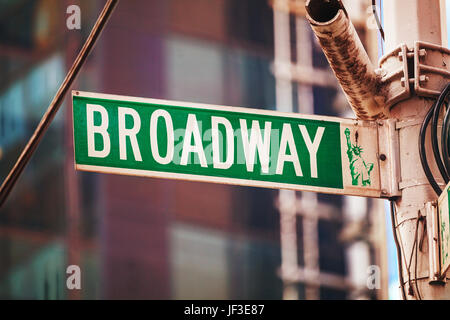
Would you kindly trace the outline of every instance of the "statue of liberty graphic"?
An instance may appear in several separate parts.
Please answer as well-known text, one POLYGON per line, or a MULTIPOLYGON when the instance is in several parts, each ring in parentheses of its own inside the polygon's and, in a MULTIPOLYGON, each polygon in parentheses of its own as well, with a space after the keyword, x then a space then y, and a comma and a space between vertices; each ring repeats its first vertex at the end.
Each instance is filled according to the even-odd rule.
POLYGON ((347 143, 347 155, 349 160, 352 179, 352 185, 359 185, 366 186, 371 185, 371 180, 370 175, 373 169, 374 165, 373 163, 367 163, 362 157, 363 149, 358 144, 352 145, 350 137, 350 130, 346 127, 345 132, 347 143))

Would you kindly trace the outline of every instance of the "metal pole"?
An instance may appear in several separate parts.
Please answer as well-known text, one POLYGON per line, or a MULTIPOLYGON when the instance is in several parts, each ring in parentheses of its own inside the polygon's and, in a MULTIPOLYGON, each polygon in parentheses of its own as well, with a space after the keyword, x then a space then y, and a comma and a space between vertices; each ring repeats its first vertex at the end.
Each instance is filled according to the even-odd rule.
MULTIPOLYGON (((429 277, 428 253, 424 245, 421 251, 417 249, 418 243, 417 238, 422 238, 425 229, 423 222, 418 220, 419 215, 423 214, 425 203, 436 200, 436 195, 427 180, 421 166, 417 143, 421 124, 434 99, 423 98, 413 94, 411 98, 394 105, 391 110, 391 117, 398 119, 399 136, 402 195, 395 201, 396 213, 394 218, 395 224, 395 231, 398 238, 402 257, 402 272, 404 281, 403 285, 406 293, 406 299, 450 299, 450 290, 448 285, 430 283, 429 277)), ((434 44, 441 45, 441 30, 439 1, 420 0, 392 0, 384 1, 386 52, 389 52, 402 43, 406 43, 409 49, 414 48, 414 41, 426 41, 434 44)), ((427 155, 432 156, 429 139, 427 139, 427 155)), ((437 168, 433 165, 432 170, 435 177, 440 176, 437 168)), ((436 65, 442 62, 436 61, 436 65)))
POLYGON ((73 64, 56 94, 29 141, 22 152, 17 161, 0 188, 0 208, 2 207, 7 198, 22 172, 33 154, 56 114, 66 94, 80 70, 93 48, 118 2, 118 0, 108 0, 97 20, 90 34, 73 64))

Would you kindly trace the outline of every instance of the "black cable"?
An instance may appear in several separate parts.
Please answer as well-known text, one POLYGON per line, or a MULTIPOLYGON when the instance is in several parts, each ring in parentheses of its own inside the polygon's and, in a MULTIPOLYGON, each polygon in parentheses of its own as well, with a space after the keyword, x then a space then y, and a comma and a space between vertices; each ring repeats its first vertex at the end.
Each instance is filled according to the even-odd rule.
MULTIPOLYGON (((414 241, 413 246, 411 250, 411 256, 410 254, 409 264, 407 265, 408 281, 408 285, 409 285, 408 289, 408 293, 410 296, 414 296, 414 290, 412 286, 411 276, 411 272, 410 270, 412 262, 412 259, 414 255, 417 243, 418 242, 414 241)), ((414 239, 417 239, 418 225, 418 220, 416 224, 416 229, 414 239)), ((416 279, 413 280, 416 281, 416 279)))
POLYGON ((431 136, 433 153, 435 158, 436 163, 441 174, 446 184, 448 183, 449 177, 446 169, 442 161, 441 157, 437 135, 437 130, 439 117, 442 106, 445 101, 447 96, 450 92, 450 83, 446 85, 446 86, 439 96, 437 101, 435 102, 433 110, 433 115, 431 127, 431 136))
POLYGON ((428 164, 427 156, 426 155, 425 144, 426 130, 433 114, 434 107, 434 103, 428 112, 423 122, 420 130, 419 139, 419 153, 422 167, 427 178, 435 192, 439 196, 442 191, 435 179, 428 164))
POLYGON ((414 296, 414 290, 411 283, 411 275, 410 270, 413 256, 415 256, 415 272, 414 281, 416 289, 416 292, 418 296, 419 300, 421 300, 420 294, 418 290, 417 279, 417 269, 418 239, 418 232, 420 221, 420 212, 418 218, 417 216, 416 225, 413 246, 411 250, 411 256, 410 254, 409 264, 407 265, 408 277, 409 291, 409 295, 414 296))
POLYGON ((425 145, 426 130, 431 120, 431 139, 434 158, 440 173, 446 185, 449 181, 450 169, 449 147, 448 143, 449 141, 450 121, 449 108, 446 110, 441 131, 441 147, 439 150, 439 144, 437 134, 438 122, 442 107, 449 100, 450 94, 450 83, 448 83, 430 109, 427 114, 421 126, 419 138, 419 151, 421 163, 426 176, 431 185, 438 196, 441 194, 442 190, 432 173, 430 168, 426 154, 425 145))
POLYGON ((372 0, 372 9, 377 25, 380 32, 380 34, 383 40, 383 42, 385 38, 384 33, 383 27, 382 27, 380 19, 378 15, 377 10, 376 0, 372 0))
POLYGON ((419 246, 418 239, 418 230, 420 222, 422 219, 419 211, 416 224, 415 249, 415 263, 414 278, 417 295, 418 300, 422 300, 422 299, 417 281, 417 273, 418 253, 419 246))
POLYGON ((445 167, 448 173, 450 172, 450 168, 449 147, 449 140, 448 140, 450 132, 450 122, 449 124, 450 118, 450 107, 447 106, 447 109, 445 114, 442 128, 441 143, 441 149, 443 154, 442 156, 444 164, 445 167))
POLYGON ((397 251, 398 265, 399 278, 401 287, 402 296, 403 300, 406 300, 406 295, 404 286, 404 282, 402 270, 402 265, 401 258, 402 256, 400 247, 399 243, 395 226, 395 211, 394 202, 392 199, 390 202, 391 226, 392 225, 393 236, 397 251))
POLYGON ((53 99, 41 119, 33 134, 22 151, 17 160, 0 187, 0 208, 2 207, 11 191, 33 155, 57 113, 66 95, 70 88, 90 54, 105 27, 115 8, 119 0, 108 0, 104 6, 97 20, 84 44, 53 99))

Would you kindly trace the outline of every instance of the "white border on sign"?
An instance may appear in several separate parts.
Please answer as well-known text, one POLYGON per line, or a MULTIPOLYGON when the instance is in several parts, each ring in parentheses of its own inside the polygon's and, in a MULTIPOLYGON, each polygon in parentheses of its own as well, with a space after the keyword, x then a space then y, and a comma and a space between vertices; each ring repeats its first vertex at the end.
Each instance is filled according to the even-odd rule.
POLYGON ((250 108, 218 105, 186 102, 170 100, 166 100, 117 95, 111 94, 95 93, 73 90, 71 95, 74 97, 81 97, 98 99, 111 100, 134 102, 153 104, 176 107, 184 107, 207 110, 224 111, 238 113, 255 114, 272 116, 310 120, 319 121, 324 121, 342 123, 350 125, 358 124, 360 126, 371 126, 369 125, 365 125, 366 121, 354 119, 325 116, 283 112, 270 110, 266 110, 250 108))
POLYGON ((360 196, 378 198, 380 197, 380 191, 375 189, 365 189, 362 195, 362 187, 357 187, 353 188, 349 187, 340 189, 336 188, 321 187, 305 185, 301 185, 255 180, 200 175, 179 173, 153 171, 149 170, 132 169, 124 168, 110 167, 76 164, 75 166, 77 170, 85 171, 135 176, 139 176, 155 178, 163 178, 175 180, 182 180, 223 184, 256 187, 261 187, 275 189, 287 189, 299 191, 308 191, 322 193, 360 196))

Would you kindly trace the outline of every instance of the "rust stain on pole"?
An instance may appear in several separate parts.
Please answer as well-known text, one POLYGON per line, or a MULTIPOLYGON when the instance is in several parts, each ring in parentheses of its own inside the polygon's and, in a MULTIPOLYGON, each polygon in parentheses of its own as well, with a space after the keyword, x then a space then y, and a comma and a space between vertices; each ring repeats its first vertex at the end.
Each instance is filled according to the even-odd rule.
POLYGON ((351 107, 358 118, 365 120, 371 120, 387 118, 388 114, 388 108, 385 108, 385 99, 382 93, 381 78, 376 72, 357 34, 355 29, 346 12, 340 0, 311 0, 306 3, 307 17, 316 36, 349 102, 351 107), (331 16, 331 20, 326 20, 331 16))

